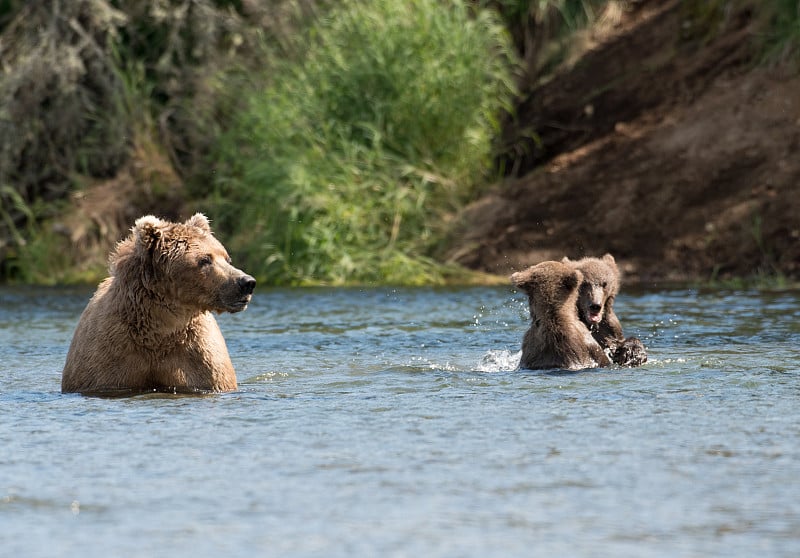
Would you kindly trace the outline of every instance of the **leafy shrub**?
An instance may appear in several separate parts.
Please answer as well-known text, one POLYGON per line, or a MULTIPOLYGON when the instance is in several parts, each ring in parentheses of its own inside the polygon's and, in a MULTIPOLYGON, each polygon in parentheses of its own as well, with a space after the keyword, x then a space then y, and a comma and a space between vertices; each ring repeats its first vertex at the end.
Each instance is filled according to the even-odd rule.
POLYGON ((486 179, 493 135, 512 94, 510 54, 506 33, 489 10, 470 11, 462 2, 373 0, 339 5, 312 29, 302 61, 271 68, 242 99, 243 109, 235 116, 230 133, 220 141, 211 201, 220 227, 235 234, 231 246, 240 253, 245 268, 275 283, 333 282, 435 282, 441 273, 425 253, 445 231, 447 215, 473 196, 475 187, 486 179))
MULTIPOLYGON (((66 230, 63 223, 92 184, 131 176, 131 167, 141 163, 136 154, 144 147, 170 155, 169 164, 191 166, 198 143, 189 111, 201 76, 235 51, 228 41, 243 26, 225 0, 152 0, 125 3, 119 0, 45 0, 34 2, 0 0, 0 63, 4 71, 0 84, 0 279, 54 276, 53 269, 82 263, 64 256, 63 244, 74 244, 78 230, 66 230), (45 222, 54 219, 64 234, 52 234, 45 222)), ((127 195, 125 206, 144 208, 154 212, 166 210, 150 194, 158 185, 144 179, 125 192, 111 192, 111 196, 127 195)), ((91 234, 102 237, 102 245, 116 241, 118 231, 98 225, 91 234)), ((85 215, 86 221, 96 221, 95 215, 85 215)), ((155 173, 142 172, 137 174, 145 178, 155 173)))

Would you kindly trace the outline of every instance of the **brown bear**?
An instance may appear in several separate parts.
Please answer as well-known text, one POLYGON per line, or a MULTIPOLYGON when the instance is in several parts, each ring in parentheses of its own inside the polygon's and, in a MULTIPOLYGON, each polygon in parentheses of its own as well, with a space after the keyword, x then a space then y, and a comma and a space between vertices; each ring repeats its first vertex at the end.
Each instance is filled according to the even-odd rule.
POLYGON ((233 266, 224 247, 213 235, 206 217, 199 212, 183 223, 167 222, 150 215, 137 219, 129 236, 118 244, 109 259, 109 276, 98 287, 81 316, 71 343, 62 375, 62 392, 109 395, 159 391, 196 393, 231 391, 237 389, 237 380, 224 339, 212 312, 241 312, 249 304, 256 280, 233 266))
POLYGON ((613 362, 622 366, 637 366, 647 362, 647 352, 641 341, 635 337, 624 338, 621 324, 614 311, 613 305, 620 288, 620 273, 613 256, 607 253, 602 258, 588 257, 573 261, 566 257, 562 258, 562 262, 581 272, 583 276, 577 307, 579 318, 588 327, 596 341, 608 352, 613 362))
POLYGON ((545 369, 549 368, 578 369, 609 365, 610 361, 603 350, 577 315, 576 308, 583 276, 580 271, 562 262, 546 261, 510 276, 511 283, 528 294, 531 319, 531 325, 523 337, 520 369, 545 369))

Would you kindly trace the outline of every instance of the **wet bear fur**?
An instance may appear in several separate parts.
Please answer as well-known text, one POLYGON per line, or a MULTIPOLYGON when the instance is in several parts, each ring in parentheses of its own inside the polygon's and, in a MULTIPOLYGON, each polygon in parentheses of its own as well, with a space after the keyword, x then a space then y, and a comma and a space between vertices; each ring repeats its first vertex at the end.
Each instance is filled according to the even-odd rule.
POLYGON ((81 316, 69 349, 62 375, 62 392, 111 395, 153 391, 184 392, 223 392, 237 389, 236 376, 224 339, 212 312, 238 312, 244 310, 249 302, 255 285, 254 279, 232 265, 224 247, 213 235, 206 217, 198 213, 183 223, 166 222, 153 216, 140 217, 135 223, 129 236, 118 244, 109 259, 110 276, 100 284, 81 316))
POLYGON ((578 369, 610 365, 609 359, 582 321, 578 317, 575 310, 583 277, 581 271, 561 262, 550 261, 540 263, 523 271, 515 273, 510 277, 512 283, 527 294, 529 300, 531 323, 523 338, 520 368, 529 369, 578 369))
POLYGON ((647 352, 642 342, 636 337, 624 338, 621 324, 613 309, 614 302, 620 287, 620 273, 613 256, 607 253, 600 258, 590 257, 574 260, 564 257, 562 262, 581 272, 583 276, 577 306, 579 318, 588 327, 596 341, 606 350, 615 364, 631 367, 641 365, 647 361, 647 352))

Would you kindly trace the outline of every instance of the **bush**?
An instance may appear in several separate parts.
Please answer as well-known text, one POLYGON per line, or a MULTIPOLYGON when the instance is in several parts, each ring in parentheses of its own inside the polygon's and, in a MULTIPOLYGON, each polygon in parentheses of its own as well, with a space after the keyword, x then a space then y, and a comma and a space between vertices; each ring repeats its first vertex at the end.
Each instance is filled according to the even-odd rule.
POLYGON ((192 167, 202 146, 195 124, 197 113, 208 110, 194 101, 201 77, 236 54, 231 36, 242 42, 242 22, 226 0, 152 0, 125 3, 119 0, 45 0, 34 2, 0 0, 0 64, 4 71, 0 84, 0 279, 33 280, 38 277, 57 277, 62 270, 84 264, 79 258, 95 256, 86 250, 71 250, 77 243, 85 248, 87 237, 98 237, 99 245, 112 244, 118 238, 117 227, 108 227, 108 210, 73 218, 77 208, 97 183, 126 183, 132 174, 142 179, 123 191, 110 189, 108 198, 127 196, 118 207, 163 213, 171 208, 160 203, 164 197, 172 201, 175 196, 152 196, 161 186, 148 178, 160 173, 141 168, 141 163, 165 161, 179 170, 192 167), (69 227, 77 221, 94 222, 96 226, 69 227), (141 151, 157 155, 142 160, 141 151))
POLYGON ((230 244, 245 268, 272 283, 435 282, 441 278, 440 270, 425 254, 446 229, 446 217, 474 195, 476 186, 485 181, 491 158, 491 140, 497 129, 499 115, 512 98, 511 59, 506 33, 490 11, 471 12, 462 2, 376 0, 340 5, 313 28, 301 63, 294 62, 271 68, 269 75, 258 76, 234 119, 230 132, 221 139, 215 162, 216 172, 210 200, 220 228, 234 234, 230 244))

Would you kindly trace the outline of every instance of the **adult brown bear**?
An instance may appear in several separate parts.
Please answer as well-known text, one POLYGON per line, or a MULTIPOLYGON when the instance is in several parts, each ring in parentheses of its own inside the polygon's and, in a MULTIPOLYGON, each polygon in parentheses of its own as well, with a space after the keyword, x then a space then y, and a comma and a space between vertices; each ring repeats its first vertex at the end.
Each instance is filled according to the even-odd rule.
POLYGON ((511 275, 510 281, 528 295, 530 308, 531 324, 523 338, 520 368, 529 369, 545 369, 549 368, 578 369, 609 365, 610 361, 604 351, 593 337, 586 326, 578 317, 576 310, 583 274, 578 270, 562 262, 546 261, 511 275))
POLYGON ((136 221, 130 235, 118 244, 109 259, 110 276, 101 283, 81 316, 70 346, 62 376, 62 391, 112 395, 148 391, 193 392, 219 392, 235 390, 237 386, 236 375, 223 337, 212 312, 238 312, 245 309, 251 298, 256 280, 231 265, 227 251, 213 235, 206 217, 198 213, 183 223, 166 222, 153 216, 142 217, 136 221))

